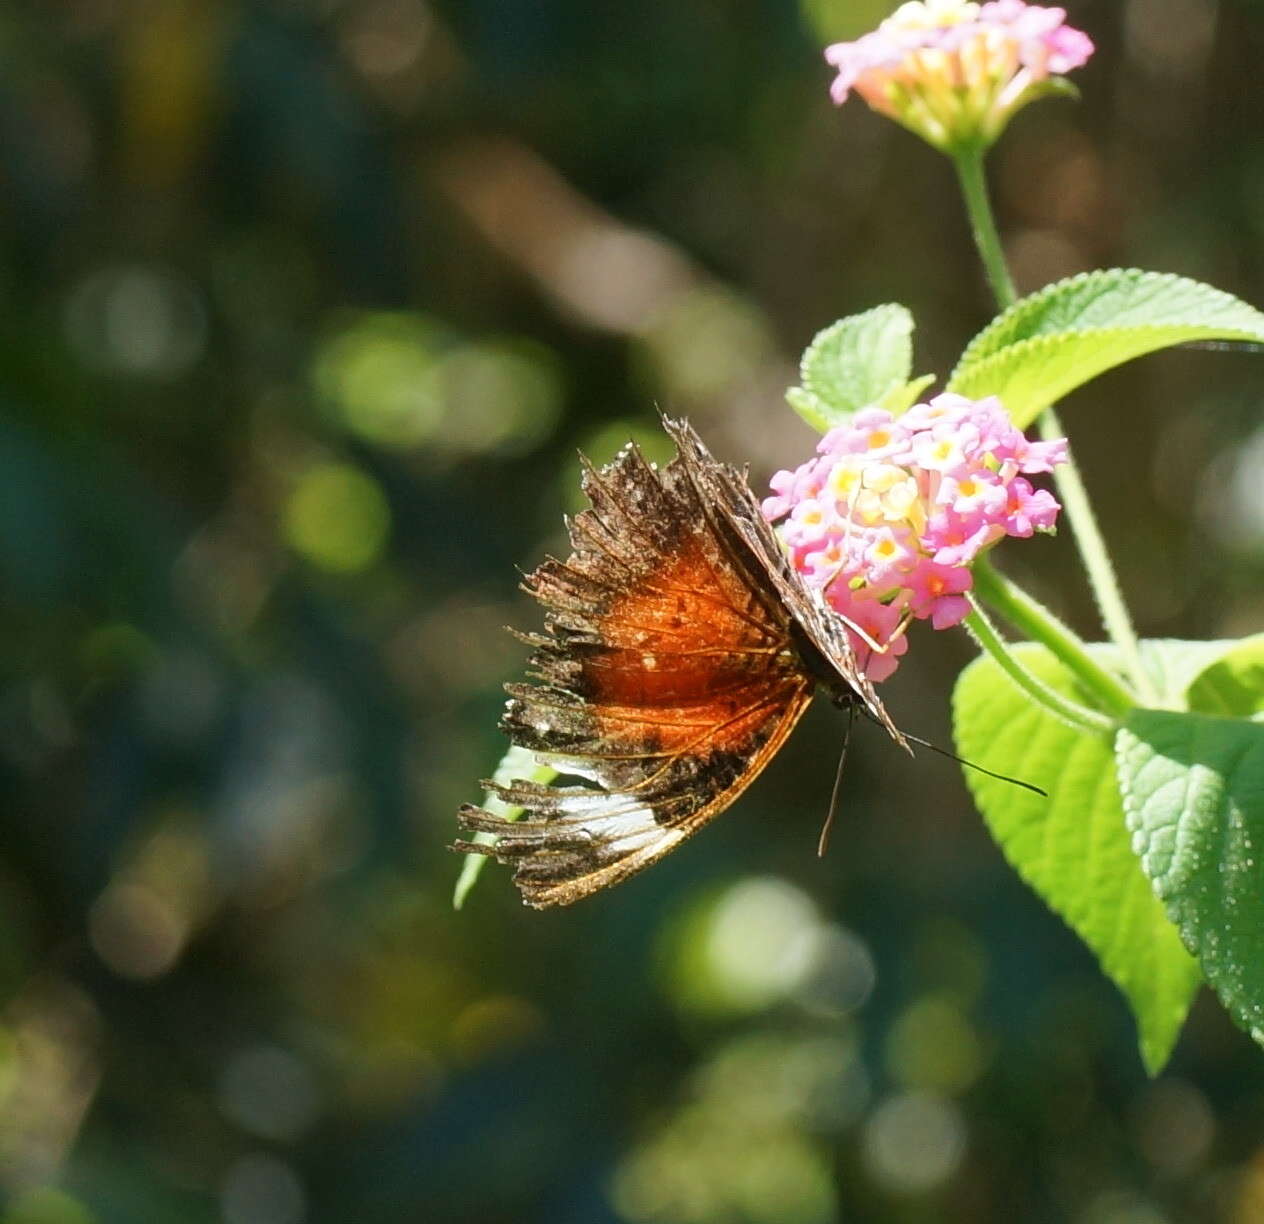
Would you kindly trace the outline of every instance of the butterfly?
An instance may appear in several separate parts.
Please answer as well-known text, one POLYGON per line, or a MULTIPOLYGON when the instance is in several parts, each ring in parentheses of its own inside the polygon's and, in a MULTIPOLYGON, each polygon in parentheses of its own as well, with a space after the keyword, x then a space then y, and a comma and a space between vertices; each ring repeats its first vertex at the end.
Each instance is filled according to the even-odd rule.
POLYGON ((514 881, 527 904, 539 908, 570 904, 627 878, 658 860, 732 804, 779 750, 821 685, 840 708, 862 709, 907 747, 857 660, 844 622, 793 568, 742 473, 715 460, 687 421, 662 418, 678 456, 659 470, 631 442, 600 471, 583 458, 582 488, 592 506, 567 522, 573 551, 565 562, 549 557, 523 581, 546 610, 544 634, 515 634, 533 648, 531 684, 512 684, 501 726, 513 743, 581 784, 556 785, 527 780, 482 784, 505 804, 523 811, 515 822, 471 804, 461 807, 457 820, 464 831, 496 835, 495 843, 457 841, 453 849, 490 856, 515 866, 514 881))

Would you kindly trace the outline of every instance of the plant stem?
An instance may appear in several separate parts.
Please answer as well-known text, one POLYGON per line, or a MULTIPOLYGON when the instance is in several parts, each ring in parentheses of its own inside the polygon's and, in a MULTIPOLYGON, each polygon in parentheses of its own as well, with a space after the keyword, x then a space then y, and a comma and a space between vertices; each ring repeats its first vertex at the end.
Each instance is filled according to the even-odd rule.
MULTIPOLYGON (((1073 455, 1068 449, 1067 459, 1053 475, 1107 634, 1120 650, 1122 662, 1143 704, 1154 704, 1158 699, 1154 685, 1142 664, 1138 641, 1106 545, 1073 455)), ((995 298, 1002 311, 1014 303, 1017 295, 1006 265, 984 176, 982 148, 965 148, 952 154, 977 249, 995 298)), ((1052 405, 1043 412, 1037 423, 1042 437, 1048 440, 1066 436, 1052 405)))
POLYGON ((1136 697, 1121 680, 1094 659, 1083 641, 1038 601, 993 568, 986 558, 979 558, 972 566, 975 594, 1003 617, 1031 638, 1046 645, 1097 700, 1102 709, 1121 716, 1137 704, 1136 697))
POLYGON ((962 622, 981 648, 992 657, 1018 687, 1028 694, 1036 703, 1066 723, 1091 734, 1110 737, 1114 732, 1115 723, 1103 714, 1080 705, 1050 687, 1031 673, 1016 657, 988 619, 973 596, 969 596, 973 611, 962 622))
MULTIPOLYGON (((1157 691, 1141 660, 1139 642, 1128 612, 1116 573, 1078 468, 1068 452, 1068 461, 1055 471, 1055 481, 1103 623, 1109 636, 1119 649, 1123 665, 1142 703, 1152 705, 1158 702, 1157 691)), ((1054 408, 1050 406, 1038 417, 1037 426, 1043 439, 1050 440, 1066 436, 1054 408)))
POLYGON ((994 296, 1002 310, 1016 301, 1016 291, 1005 260, 989 198, 983 166, 984 152, 982 148, 972 147, 957 151, 952 157, 966 207, 974 240, 994 296))

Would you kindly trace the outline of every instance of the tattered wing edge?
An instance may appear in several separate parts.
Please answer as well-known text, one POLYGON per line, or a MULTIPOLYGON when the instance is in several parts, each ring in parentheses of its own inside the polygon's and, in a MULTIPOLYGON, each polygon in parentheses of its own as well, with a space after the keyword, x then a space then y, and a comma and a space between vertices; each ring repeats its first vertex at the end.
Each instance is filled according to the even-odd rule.
MULTIPOLYGON (((524 904, 539 909, 568 905, 639 873, 688 839, 734 802, 757 777, 789 736, 812 700, 813 688, 806 685, 786 706, 777 727, 731 785, 676 826, 661 825, 661 836, 647 846, 595 871, 557 884, 536 888, 514 876, 522 895, 524 904)), ((470 832, 484 831, 498 835, 493 845, 457 840, 452 849, 496 858, 500 862, 514 866, 520 858, 551 853, 563 853, 585 843, 579 834, 568 831, 557 819, 509 821, 473 804, 465 804, 457 811, 461 828, 470 832)), ((540 761, 547 763, 549 754, 538 754, 540 761)), ((630 796, 613 794, 611 798, 624 799, 630 796)))

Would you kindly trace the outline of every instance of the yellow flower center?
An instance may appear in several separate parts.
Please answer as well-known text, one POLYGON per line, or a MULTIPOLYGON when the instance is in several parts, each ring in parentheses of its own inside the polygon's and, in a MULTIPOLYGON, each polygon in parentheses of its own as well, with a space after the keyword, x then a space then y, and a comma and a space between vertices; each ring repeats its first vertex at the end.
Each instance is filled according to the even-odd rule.
POLYGON ((860 480, 860 469, 846 458, 835 465, 829 475, 827 482, 828 491, 835 499, 846 502, 850 499, 860 480))
POLYGON ((863 486, 878 493, 886 493, 903 484, 913 484, 912 479, 903 468, 888 464, 873 464, 865 469, 863 477, 863 486))

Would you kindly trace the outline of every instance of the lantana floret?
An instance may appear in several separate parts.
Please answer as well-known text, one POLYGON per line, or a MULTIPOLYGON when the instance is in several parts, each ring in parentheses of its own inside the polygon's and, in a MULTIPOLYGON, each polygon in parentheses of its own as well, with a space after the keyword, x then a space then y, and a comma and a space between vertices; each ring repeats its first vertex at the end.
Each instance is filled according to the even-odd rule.
POLYGON ((1066 440, 1030 441, 1012 422, 995 396, 977 401, 946 392, 895 417, 884 409, 868 408, 823 436, 815 457, 793 471, 779 471, 771 480, 772 495, 762 504, 765 517, 776 524, 792 563, 846 620, 855 650, 872 681, 890 676, 908 645, 903 633, 911 620, 926 619, 938 630, 959 623, 969 612, 970 563, 1004 536, 1025 537, 1053 529, 1060 506, 1049 491, 1035 488, 1025 476, 1049 471, 1066 457, 1066 440))

